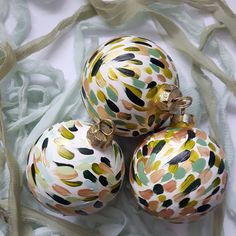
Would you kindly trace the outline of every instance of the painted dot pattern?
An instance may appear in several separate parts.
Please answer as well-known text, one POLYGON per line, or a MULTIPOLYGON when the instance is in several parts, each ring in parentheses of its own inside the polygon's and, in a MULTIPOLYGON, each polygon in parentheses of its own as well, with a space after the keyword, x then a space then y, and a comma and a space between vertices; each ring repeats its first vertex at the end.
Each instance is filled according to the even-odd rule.
POLYGON ((227 172, 225 166, 224 153, 210 137, 202 130, 195 128, 169 128, 160 132, 153 134, 144 140, 144 141, 136 150, 132 159, 130 169, 130 182, 132 187, 132 191, 139 205, 151 214, 174 223, 182 223, 190 221, 194 221, 211 210, 222 201, 227 181, 227 172))
POLYGON ((67 215, 87 215, 95 212, 103 207, 116 196, 121 186, 123 179, 125 170, 123 154, 117 143, 113 140, 111 146, 104 150, 99 148, 93 148, 89 143, 86 136, 89 126, 83 124, 78 121, 69 121, 56 124, 44 132, 32 147, 29 153, 26 170, 26 176, 28 181, 28 185, 34 197, 45 206, 51 210, 67 215))
POLYGON ((82 78, 82 85, 81 92, 84 103, 89 113, 95 120, 100 118, 104 119, 109 118, 116 124, 116 134, 123 136, 136 136, 147 133, 152 130, 162 125, 169 116, 169 113, 160 110, 154 105, 155 96, 158 90, 158 86, 164 83, 178 85, 178 76, 174 65, 171 58, 159 47, 151 41, 143 38, 132 36, 127 36, 114 39, 100 46, 85 64, 84 71, 82 78))

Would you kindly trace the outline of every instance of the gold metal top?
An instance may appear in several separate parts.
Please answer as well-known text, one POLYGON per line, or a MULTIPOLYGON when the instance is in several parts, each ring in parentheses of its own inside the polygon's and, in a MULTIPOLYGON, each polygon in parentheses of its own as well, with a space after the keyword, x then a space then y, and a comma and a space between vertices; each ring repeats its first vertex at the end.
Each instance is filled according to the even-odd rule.
POLYGON ((195 123, 196 124, 194 115, 190 114, 176 114, 171 118, 171 122, 170 126, 173 127, 188 127, 190 128, 195 127, 195 123))
POLYGON ((87 138, 90 143, 93 147, 98 147, 104 148, 108 147, 111 143, 112 141, 115 128, 115 126, 113 122, 109 119, 103 119, 105 120, 100 120, 99 122, 95 124, 90 127, 87 133, 87 138))
POLYGON ((183 97, 178 97, 173 100, 172 103, 175 108, 180 111, 181 114, 184 114, 186 108, 190 106, 192 103, 192 97, 188 96, 181 96, 183 97))
POLYGON ((172 115, 170 127, 194 127, 195 125, 195 119, 193 115, 191 114, 185 114, 185 109, 191 105, 192 103, 192 97, 188 96, 183 96, 182 93, 178 87, 174 85, 164 84, 158 86, 158 90, 156 95, 154 97, 153 101, 160 110, 165 111, 172 115))
POLYGON ((185 109, 192 104, 192 98, 188 96, 183 96, 182 93, 177 86, 168 84, 163 84, 158 87, 158 89, 157 93, 154 97, 154 102, 157 106, 160 109, 164 111, 168 111, 172 114, 176 114, 180 113, 183 114, 185 109))
POLYGON ((183 96, 181 92, 177 86, 168 84, 163 84, 158 87, 158 90, 153 100, 157 107, 163 111, 171 112, 169 113, 172 114, 184 113, 184 109, 185 109, 192 104, 192 98, 187 96, 183 96))

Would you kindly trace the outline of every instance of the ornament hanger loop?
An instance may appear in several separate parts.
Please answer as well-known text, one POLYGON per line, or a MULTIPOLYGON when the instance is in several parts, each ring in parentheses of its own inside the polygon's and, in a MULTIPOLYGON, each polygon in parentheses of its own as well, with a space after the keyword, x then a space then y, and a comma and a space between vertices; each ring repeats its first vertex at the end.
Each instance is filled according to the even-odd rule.
POLYGON ((114 129, 115 127, 113 122, 109 119, 104 119, 106 120, 101 120, 99 123, 99 129, 104 135, 109 136, 113 134, 114 133, 114 129))
POLYGON ((176 98, 172 101, 174 106, 177 108, 181 109, 185 109, 191 105, 192 103, 192 97, 188 96, 181 96, 183 97, 178 97, 176 98))

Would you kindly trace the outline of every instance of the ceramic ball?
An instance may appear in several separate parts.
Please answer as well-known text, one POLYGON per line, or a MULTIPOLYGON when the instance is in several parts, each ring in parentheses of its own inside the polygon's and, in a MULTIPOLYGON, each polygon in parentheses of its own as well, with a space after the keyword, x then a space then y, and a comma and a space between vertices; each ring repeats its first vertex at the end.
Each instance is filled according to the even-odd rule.
POLYGON ((29 188, 36 199, 45 206, 51 210, 67 215, 73 215, 77 214, 86 215, 96 212, 102 208, 116 196, 121 186, 125 170, 123 155, 121 150, 117 143, 113 140, 110 146, 105 149, 91 146, 86 137, 87 132, 90 126, 84 124, 78 121, 70 121, 56 124, 43 133, 32 147, 29 153, 27 162, 26 173, 29 188))
POLYGON ((133 36, 124 36, 109 41, 99 47, 87 61, 84 68, 82 79, 82 86, 81 90, 84 103, 90 115, 94 119, 110 119, 115 123, 116 127, 115 134, 122 136, 136 136, 147 133, 152 130, 161 126, 169 118, 169 113, 156 107, 154 101, 158 90, 161 84, 168 84, 178 86, 178 76, 172 60, 166 52, 153 42, 144 38, 133 36))
POLYGON ((222 202, 227 180, 227 172, 225 168, 225 163, 223 150, 202 130, 195 128, 169 128, 151 135, 137 148, 132 159, 130 169, 130 181, 133 193, 139 205, 149 213, 155 215, 159 218, 174 223, 180 223, 194 221, 211 210, 222 202))

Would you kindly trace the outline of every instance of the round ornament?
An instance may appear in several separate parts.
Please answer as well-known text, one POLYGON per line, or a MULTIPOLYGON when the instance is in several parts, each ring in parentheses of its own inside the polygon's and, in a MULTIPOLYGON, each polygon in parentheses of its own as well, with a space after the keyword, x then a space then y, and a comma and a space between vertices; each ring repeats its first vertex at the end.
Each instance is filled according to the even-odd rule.
POLYGON ((121 186, 125 171, 123 155, 121 150, 117 143, 111 139, 114 127, 112 127, 108 121, 102 121, 94 126, 89 126, 77 121, 72 121, 59 123, 46 130, 38 139, 29 152, 26 170, 26 176, 28 181, 28 185, 33 195, 38 201, 51 210, 67 215, 71 215, 80 214, 85 215, 93 213, 97 211, 103 207, 116 196, 121 186))
MULTIPOLYGON (((144 142, 136 149, 134 156, 131 162, 130 173, 130 181, 134 195, 137 200, 139 205, 148 212, 162 219, 175 223, 180 223, 197 220, 201 216, 205 214, 222 202, 227 180, 227 172, 225 168, 225 163, 223 150, 203 131, 183 122, 185 115, 183 115, 181 119, 172 127, 165 129, 146 138, 144 142)), ((192 118, 188 116, 187 119, 191 120, 192 118)))
POLYGON ((123 136, 136 136, 147 133, 152 130, 161 126, 169 117, 169 111, 170 107, 166 106, 165 98, 167 93, 172 93, 171 100, 180 95, 178 88, 178 76, 172 60, 162 49, 153 42, 144 38, 133 36, 124 36, 112 40, 100 46, 86 62, 82 78, 82 95, 84 103, 89 113, 94 120, 101 119, 110 119, 115 123, 116 127, 115 134, 123 136))

